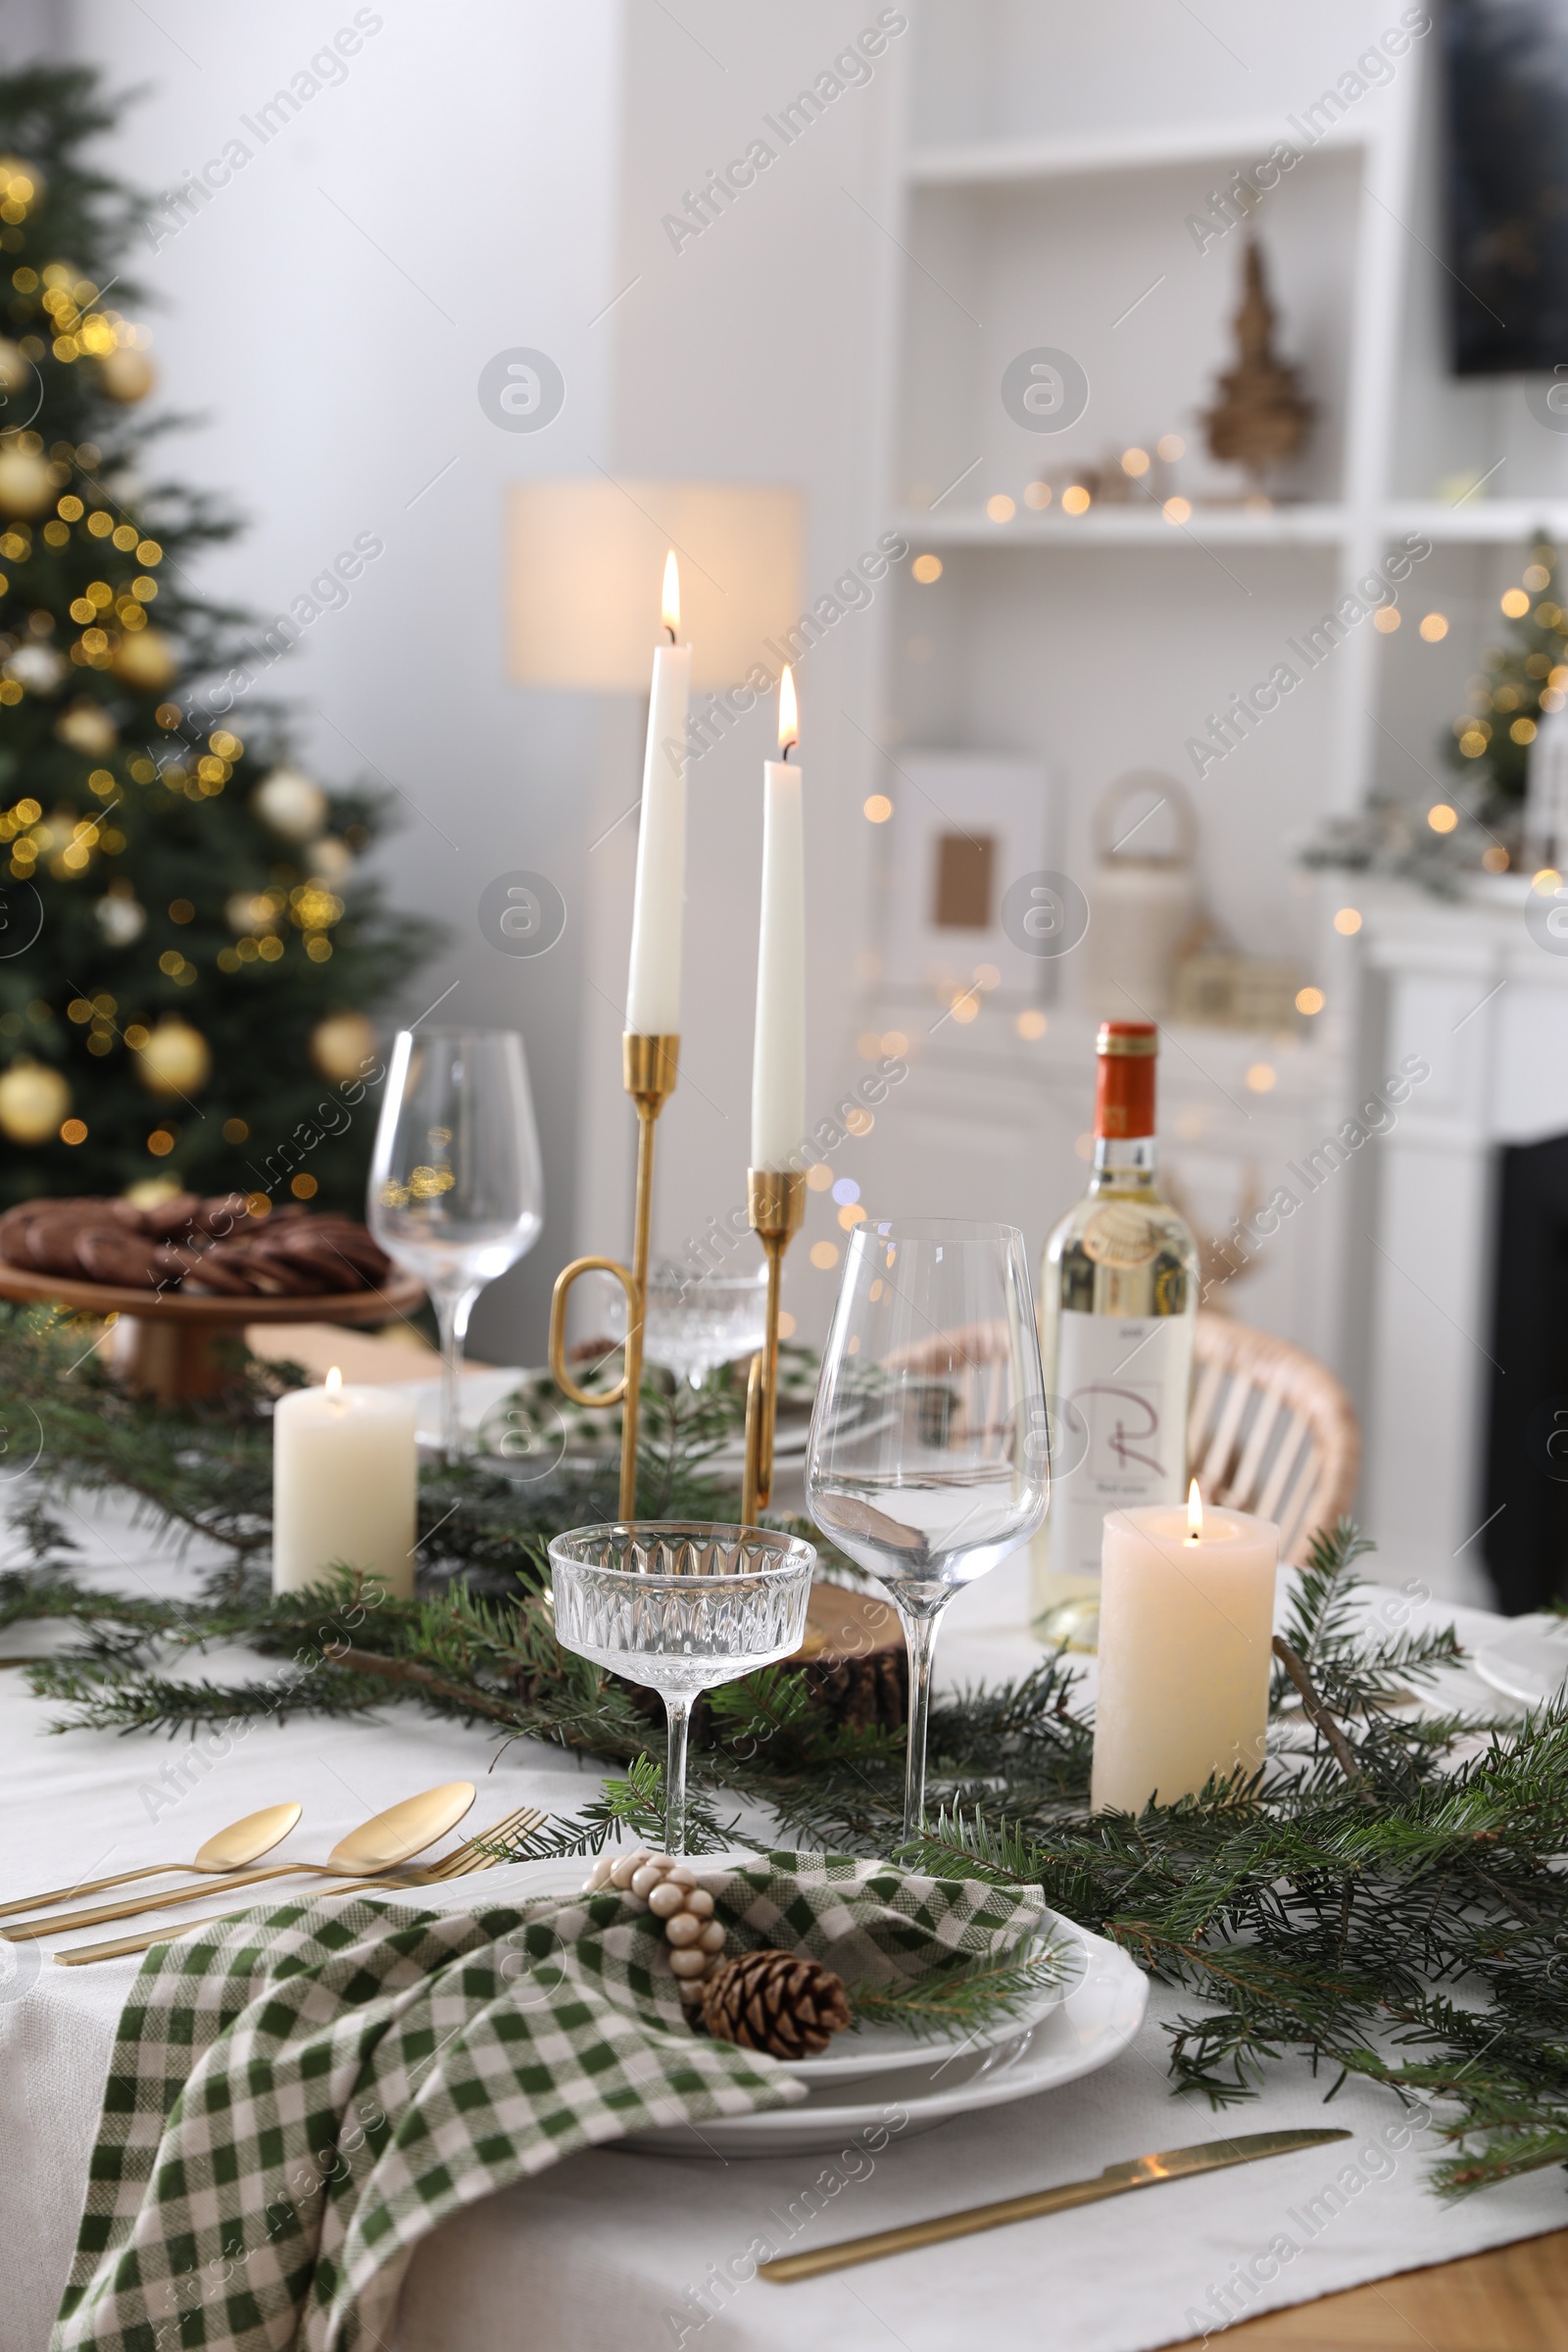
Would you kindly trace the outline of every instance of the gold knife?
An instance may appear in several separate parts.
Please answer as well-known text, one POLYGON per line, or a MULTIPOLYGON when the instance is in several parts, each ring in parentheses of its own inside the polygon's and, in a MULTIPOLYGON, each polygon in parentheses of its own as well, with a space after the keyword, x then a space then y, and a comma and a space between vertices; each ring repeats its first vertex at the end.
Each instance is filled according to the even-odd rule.
POLYGON ((1350 2138, 1350 2131, 1318 2129, 1260 2132, 1147 2155, 1107 2167, 1100 2176, 1056 2187, 964 2209, 948 2215, 765 2261, 758 2265, 758 2276, 781 2284, 986 2230, 1077 2207, 1159 2183, 1350 2138))

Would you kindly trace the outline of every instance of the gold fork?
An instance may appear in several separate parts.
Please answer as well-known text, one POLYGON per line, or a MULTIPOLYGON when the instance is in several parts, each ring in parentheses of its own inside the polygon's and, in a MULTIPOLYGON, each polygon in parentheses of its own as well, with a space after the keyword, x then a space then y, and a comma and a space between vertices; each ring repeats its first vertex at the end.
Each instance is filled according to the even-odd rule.
MULTIPOLYGON (((544 1809, 521 1805, 462 1843, 452 1853, 427 1868, 392 1879, 355 1880, 317 1890, 321 1893, 353 1892, 363 1894, 425 1886, 471 1875, 497 1867, 507 1858, 484 1849, 509 1838, 524 1838, 548 1818, 544 1809)), ((179 1938, 204 1926, 244 1916, 243 1910, 186 1920, 174 1926, 96 1943, 70 1947, 53 1955, 58 1966, 74 1967, 136 1953, 179 1938)))

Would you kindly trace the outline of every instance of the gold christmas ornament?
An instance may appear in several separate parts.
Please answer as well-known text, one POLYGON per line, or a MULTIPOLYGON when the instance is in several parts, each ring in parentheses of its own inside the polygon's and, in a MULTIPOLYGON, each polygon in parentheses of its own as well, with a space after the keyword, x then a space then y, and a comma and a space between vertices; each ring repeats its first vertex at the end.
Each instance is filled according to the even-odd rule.
POLYGON ((147 1209, 159 1207, 171 1200, 179 1196, 183 1188, 177 1180, 169 1176, 157 1176, 138 1180, 126 1188, 122 1197, 135 1207, 147 1209))
POLYGON ((321 788, 298 769, 285 765, 272 770, 251 795, 251 805, 264 823, 285 839, 303 844, 318 836, 327 812, 327 799, 321 788))
POLYGON ((168 636, 154 627, 149 626, 136 633, 122 637, 116 648, 111 664, 116 674, 128 685, 143 691, 155 692, 164 690, 174 677, 177 667, 173 646, 168 636))
POLYGON ((45 513, 55 502, 57 491, 48 461, 38 451, 13 446, 0 449, 0 513, 13 519, 32 519, 45 513))
POLYGON ((28 381, 29 364, 16 343, 0 337, 0 391, 9 396, 21 392, 28 381))
POLYGON ((20 206, 24 212, 41 196, 46 186, 45 176, 36 165, 11 156, 0 158, 0 200, 20 206))
POLYGON ((1218 376, 1216 405, 1203 415, 1210 453, 1219 461, 1243 466, 1260 489, 1270 466, 1293 458, 1303 444, 1316 408, 1300 389, 1298 368, 1279 359, 1273 347, 1277 315, 1268 295, 1261 248, 1254 239, 1247 247, 1244 266, 1244 296, 1234 321, 1239 353, 1237 366, 1218 376))
POLYGON ((160 1097, 192 1096, 204 1086, 211 1072, 211 1050, 202 1034, 176 1015, 163 1017, 136 1054, 138 1077, 150 1093, 160 1097))
POLYGON ((54 732, 61 741, 90 757, 102 758, 114 751, 119 743, 118 729, 102 706, 89 702, 79 702, 67 709, 56 721, 54 732))
POLYGON ((71 1107, 72 1091, 65 1077, 53 1068, 25 1058, 13 1063, 0 1078, 0 1129, 14 1144, 34 1145, 53 1139, 71 1107))
POLYGON ((318 1071, 330 1082, 343 1083, 361 1076, 365 1064, 375 1059, 376 1034, 368 1018, 358 1011, 331 1015, 315 1026, 310 1039, 310 1055, 318 1071))
POLYGON ((145 352, 125 345, 101 355, 98 365, 103 389, 110 398, 122 405, 134 404, 146 397, 156 384, 157 372, 154 364, 145 352))

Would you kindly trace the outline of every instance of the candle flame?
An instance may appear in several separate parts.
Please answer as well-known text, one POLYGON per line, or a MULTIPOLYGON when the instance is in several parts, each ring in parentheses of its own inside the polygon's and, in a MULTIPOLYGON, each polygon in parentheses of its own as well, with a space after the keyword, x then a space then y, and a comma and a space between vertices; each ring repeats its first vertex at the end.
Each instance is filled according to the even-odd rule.
POLYGON ((678 571, 675 554, 672 548, 666 555, 662 584, 662 617, 663 626, 673 634, 678 629, 680 617, 680 605, 678 571))
POLYGON ((1191 1482, 1188 1500, 1188 1541, 1194 1543, 1200 1542, 1203 1525, 1203 1507, 1198 1481, 1195 1477, 1191 1482))
POLYGON ((327 1372, 325 1376, 324 1387, 327 1394, 334 1395, 340 1391, 342 1386, 342 1373, 340 1368, 334 1365, 327 1372))
POLYGON ((783 669, 779 694, 778 741, 781 751, 786 751, 799 743, 799 723, 797 699, 791 667, 787 664, 783 669))

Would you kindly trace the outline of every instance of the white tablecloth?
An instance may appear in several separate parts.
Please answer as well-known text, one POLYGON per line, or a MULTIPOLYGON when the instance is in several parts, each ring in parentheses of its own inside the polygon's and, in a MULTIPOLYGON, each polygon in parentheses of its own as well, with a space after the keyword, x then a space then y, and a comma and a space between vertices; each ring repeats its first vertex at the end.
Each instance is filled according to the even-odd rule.
MULTIPOLYGON (((1347 2085, 1329 2109, 1304 2067, 1275 2073, 1265 2095, 1221 2119, 1169 2091, 1161 2023, 1182 2004, 1156 1990, 1141 2036, 1114 2065, 1076 2083, 883 2149, 722 2164, 694 2149, 691 2160, 585 2153, 471 2211, 428 2240, 410 2267, 397 2352, 640 2352, 685 2344, 712 2352, 859 2352, 883 2342, 920 2352, 983 2343, 993 2352, 1055 2341, 1077 2352, 1139 2352, 1221 2326, 1210 2296, 1250 2269, 1276 2274, 1229 2304, 1250 2314, 1565 2225, 1563 2177, 1550 2171, 1445 2207, 1421 2184, 1431 2149, 1387 2147, 1401 2111, 1392 2093, 1347 2085), (1355 2139, 782 2288, 744 2276, 752 2239, 796 2247, 1093 2173, 1126 2156, 1250 2130, 1347 2126, 1355 2139), (1300 2249, 1283 2266, 1267 2249, 1283 2235, 1300 2249)), ((177 1740, 45 1732, 50 1711, 0 1672, 0 1765, 6 1792, 0 1896, 190 1851, 219 1826, 268 1801, 297 1796, 307 1808, 297 1842, 314 1855, 379 1804, 451 1777, 480 1782, 475 1825, 523 1800, 573 1810, 597 1788, 596 1775, 538 1743, 514 1743, 489 1772, 490 1740, 392 1706, 380 1722, 263 1724, 214 1757, 177 1740)), ((32 1944, 0 1989, 0 2352, 42 2352, 74 2241, 113 2032, 138 1961, 63 1972, 32 1944)), ((1008 1621, 1021 1605, 1021 1571, 1009 1566, 955 1602, 943 1637, 948 1680, 1015 1672, 1040 1653, 1008 1621)), ((81 1532, 92 1572, 133 1591, 184 1581, 134 1530, 106 1517, 81 1532)), ((1473 1638, 1496 1624, 1479 1611, 1422 1610, 1473 1638)), ((1456 1679, 1467 1703, 1501 1704, 1467 1675, 1456 1679)), ((0 1640, 0 1653, 41 1646, 31 1629, 0 1640)), ((486 1898, 503 1895, 514 1873, 486 1879, 486 1898)), ((214 1658, 217 1674, 255 1661, 214 1658)))

